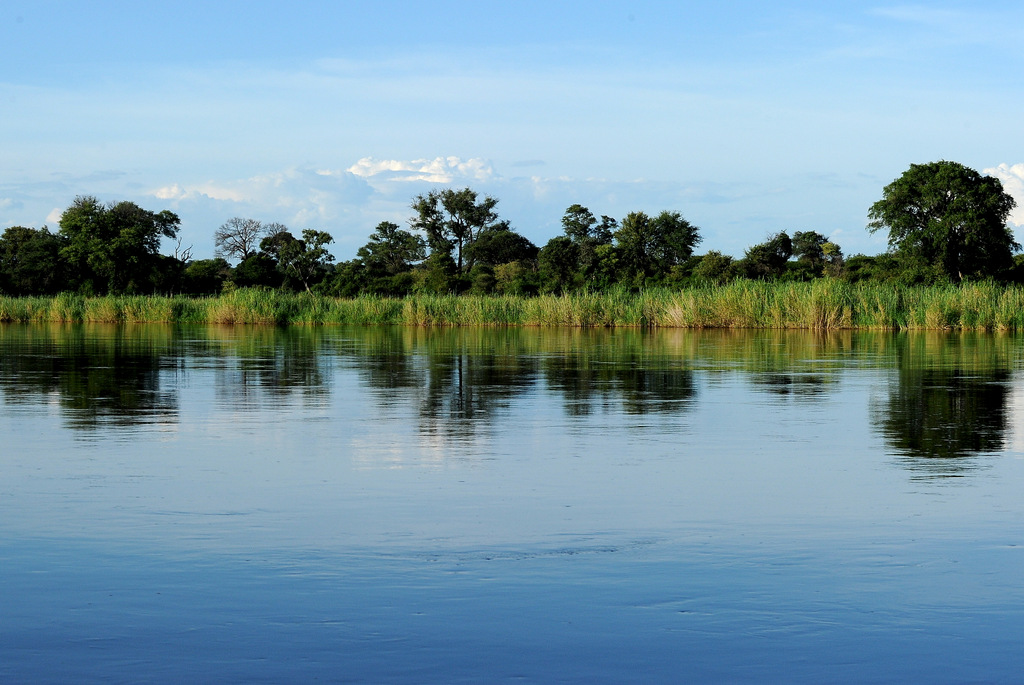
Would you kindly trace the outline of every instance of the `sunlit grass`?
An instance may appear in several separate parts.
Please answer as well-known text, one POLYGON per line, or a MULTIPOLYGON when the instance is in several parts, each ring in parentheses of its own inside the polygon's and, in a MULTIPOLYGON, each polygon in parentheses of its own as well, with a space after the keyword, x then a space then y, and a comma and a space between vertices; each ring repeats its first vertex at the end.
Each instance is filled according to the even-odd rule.
POLYGON ((51 297, 0 297, 0 322, 52 322, 313 325, 347 324, 425 326, 496 326, 686 328, 709 328, 938 330, 1024 330, 1024 288, 984 283, 956 286, 910 287, 881 284, 852 284, 824 278, 808 283, 769 283, 742 280, 727 285, 631 292, 623 289, 535 297, 419 294, 405 298, 366 296, 348 299, 243 288, 218 297, 191 298, 184 296, 118 296, 88 297, 67 293, 51 297))

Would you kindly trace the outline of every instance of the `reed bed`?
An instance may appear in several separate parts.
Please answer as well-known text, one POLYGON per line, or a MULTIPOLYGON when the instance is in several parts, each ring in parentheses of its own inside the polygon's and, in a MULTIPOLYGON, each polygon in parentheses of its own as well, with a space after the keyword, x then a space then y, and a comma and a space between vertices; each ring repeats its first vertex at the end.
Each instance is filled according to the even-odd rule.
POLYGON ((1024 288, 987 283, 922 287, 910 287, 881 284, 851 284, 835 280, 822 279, 807 283, 772 283, 740 281, 721 286, 702 286, 683 289, 617 290, 531 297, 421 294, 402 298, 366 296, 350 299, 243 289, 217 297, 141 296, 136 295, 87 297, 65 292, 53 297, 0 297, 0 322, 52 322, 313 325, 347 324, 425 326, 496 326, 680 328, 719 328, 933 330, 1024 330, 1024 288))

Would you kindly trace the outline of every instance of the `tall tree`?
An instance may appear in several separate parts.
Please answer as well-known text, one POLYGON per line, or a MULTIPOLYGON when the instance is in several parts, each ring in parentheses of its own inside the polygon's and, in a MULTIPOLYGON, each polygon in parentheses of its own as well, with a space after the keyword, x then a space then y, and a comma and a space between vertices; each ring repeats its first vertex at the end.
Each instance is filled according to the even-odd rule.
POLYGON ((455 261, 459 272, 468 272, 473 268, 472 254, 466 254, 466 249, 472 245, 480 231, 493 227, 500 222, 494 209, 498 201, 488 195, 479 201, 477 193, 469 188, 460 190, 448 189, 431 191, 425 195, 418 195, 411 206, 417 215, 411 221, 412 228, 424 231, 432 252, 455 253, 455 261))
POLYGON ((682 263, 692 255, 694 247, 701 241, 698 228, 683 218, 679 212, 664 211, 652 219, 642 211, 628 214, 614 235, 627 276, 639 283, 652 276, 660 276, 666 274, 672 266, 682 263))
POLYGON ((591 237, 593 229, 597 226, 597 220, 589 209, 579 204, 572 204, 565 212, 561 221, 566 236, 570 238, 573 242, 578 243, 587 238, 591 237))
POLYGON ((883 198, 872 205, 869 211, 868 231, 888 230, 890 246, 902 259, 938 269, 955 282, 965 278, 994 276, 1011 266, 1014 251, 1020 249, 1005 222, 1016 202, 1003 189, 1000 181, 955 162, 940 161, 926 164, 914 164, 898 178, 884 188, 883 198))
POLYGON ((215 251, 215 256, 235 259, 241 262, 256 254, 261 239, 268 234, 267 228, 260 220, 238 217, 233 217, 220 226, 214 233, 215 251))
POLYGON ((779 232, 769 236, 768 241, 753 246, 746 251, 744 258, 738 266, 746 277, 756 279, 772 279, 782 275, 786 270, 788 260, 793 256, 793 249, 792 240, 786 232, 779 232))
POLYGON ((693 274, 697 279, 704 281, 721 285, 726 283, 736 277, 737 268, 732 256, 725 255, 718 251, 708 251, 694 269, 693 274))
POLYGON ((196 260, 188 263, 183 272, 183 288, 185 292, 192 294, 215 294, 220 292, 230 273, 230 266, 225 259, 219 257, 214 259, 196 260))
POLYGON ((53 294, 63 288, 63 264, 60 259, 61 238, 46 228, 36 229, 18 226, 14 226, 6 229, 0 239, 0 291, 16 295, 45 294, 53 294))
POLYGON ((574 275, 578 270, 580 246, 565 236, 555 236, 539 252, 539 261, 542 284, 545 291, 559 293, 573 289, 574 284, 574 275))
POLYGON ((578 248, 575 252, 577 261, 573 267, 585 280, 592 277, 597 265, 597 247, 612 244, 614 232, 619 228, 615 219, 602 215, 600 223, 587 207, 574 203, 565 212, 562 219, 562 224, 565 234, 578 248))
POLYGON ((825 262, 824 246, 828 241, 824 235, 814 231, 798 231, 792 236, 791 244, 793 255, 798 261, 804 264, 816 275, 820 275, 825 262))
POLYGON ((300 281, 307 292, 311 292, 311 286, 321 280, 326 273, 328 266, 334 259, 325 246, 334 240, 327 232, 305 229, 302 233, 302 239, 288 238, 291 234, 278 234, 279 238, 277 251, 278 257, 278 269, 288 276, 300 281))
POLYGON ((510 228, 506 222, 500 222, 496 225, 482 230, 478 233, 474 242, 466 251, 467 257, 475 264, 481 264, 489 266, 495 266, 512 262, 528 262, 536 259, 538 254, 538 247, 525 237, 510 228))
POLYGON ((376 229, 369 237, 369 242, 358 250, 358 256, 368 268, 385 272, 392 275, 408 271, 413 263, 421 261, 426 258, 426 246, 423 238, 401 228, 393 222, 383 221, 377 225, 376 229))
POLYGON ((156 212, 145 210, 130 201, 103 205, 93 196, 79 196, 62 215, 60 222, 60 234, 64 240, 61 255, 67 262, 80 288, 101 293, 119 293, 152 290, 158 275, 160 242, 163 237, 175 238, 180 224, 179 216, 167 210, 156 212))

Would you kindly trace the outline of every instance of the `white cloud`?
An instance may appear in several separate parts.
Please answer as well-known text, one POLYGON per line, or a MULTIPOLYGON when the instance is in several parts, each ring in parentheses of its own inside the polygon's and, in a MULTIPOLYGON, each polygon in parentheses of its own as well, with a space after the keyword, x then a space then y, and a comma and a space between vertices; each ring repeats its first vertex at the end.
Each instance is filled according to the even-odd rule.
POLYGON ((450 156, 431 159, 420 159, 407 161, 399 160, 378 160, 371 157, 362 158, 345 171, 363 178, 379 180, 400 181, 424 181, 432 183, 449 184, 458 181, 489 181, 496 175, 489 161, 475 157, 464 161, 458 157, 450 156))
POLYGON ((1015 210, 1010 214, 1009 221, 1018 227, 1024 225, 1024 162, 1011 165, 1003 163, 996 167, 983 169, 983 173, 998 178, 1002 183, 1005 191, 1016 200, 1017 205, 1015 210))
POLYGON ((61 217, 62 217, 64 210, 59 208, 53 208, 46 217, 46 222, 49 223, 55 224, 59 223, 61 217))
POLYGON ((350 173, 325 171, 306 168, 292 168, 282 171, 236 180, 213 180, 185 185, 174 183, 151 190, 149 194, 160 199, 176 202, 215 200, 219 202, 247 206, 253 210, 287 216, 333 218, 345 212, 343 206, 349 202, 366 200, 373 192, 363 180, 350 173))
POLYGON ((349 244, 362 244, 376 222, 375 192, 365 180, 345 171, 327 171, 310 167, 293 167, 279 171, 238 179, 215 179, 198 182, 176 181, 150 188, 145 194, 160 200, 181 217, 183 242, 194 245, 197 257, 213 254, 212 235, 214 229, 233 216, 251 217, 266 222, 281 222, 295 232, 308 228, 327 231, 338 242, 338 254, 344 255, 355 250, 349 244))

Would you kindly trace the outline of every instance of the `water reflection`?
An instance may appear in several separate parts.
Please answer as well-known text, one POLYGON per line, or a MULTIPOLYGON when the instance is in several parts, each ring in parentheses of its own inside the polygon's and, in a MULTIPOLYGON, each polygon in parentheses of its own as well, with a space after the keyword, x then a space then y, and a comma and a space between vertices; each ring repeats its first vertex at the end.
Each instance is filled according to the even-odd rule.
POLYGON ((67 423, 71 428, 88 429, 111 426, 130 426, 142 423, 174 423, 178 418, 178 395, 165 387, 162 377, 181 373, 181 358, 178 339, 169 331, 72 326, 27 326, 7 325, 0 328, 0 383, 6 404, 11 406, 54 402, 60 407, 67 423))
POLYGON ((913 336, 904 335, 894 336, 891 341, 895 363, 895 373, 885 399, 872 407, 876 426, 893 450, 904 458, 903 465, 920 477, 948 477, 959 476, 980 466, 973 457, 1002 451, 1007 441, 1011 387, 1011 366, 1017 354, 1016 346, 1009 348, 1004 343, 1006 339, 993 336, 930 333, 913 336))
POLYGON ((636 331, 621 331, 616 334, 590 331, 578 333, 575 340, 560 353, 544 356, 543 369, 547 387, 562 397, 567 414, 575 416, 583 416, 614 409, 632 415, 685 411, 698 394, 691 363, 694 349, 687 347, 682 339, 672 335, 654 336, 636 331))
POLYGON ((868 368, 891 373, 869 404, 872 426, 905 467, 924 477, 960 475, 977 467, 976 456, 1002 451, 1009 442, 1011 380, 1022 359, 1020 339, 997 335, 779 332, 775 331, 687 331, 354 327, 327 328, 0 325, 0 388, 6 405, 56 405, 68 427, 85 430, 179 421, 179 390, 205 373, 219 405, 244 414, 296 399, 304 405, 326 406, 340 378, 354 378, 380 411, 409 411, 420 434, 443 441, 471 441, 501 420, 515 401, 540 392, 557 399, 566 416, 583 419, 608 413, 638 416, 684 414, 696 407, 705 388, 738 378, 770 400, 810 407, 829 400, 847 379, 868 368))
POLYGON ((216 395, 219 403, 238 411, 253 410, 298 396, 305 405, 322 405, 329 395, 330 371, 324 367, 328 361, 322 354, 323 330, 318 328, 232 327, 190 330, 192 335, 190 353, 204 355, 212 362, 216 395))

